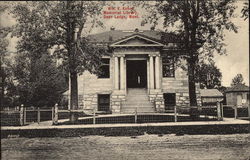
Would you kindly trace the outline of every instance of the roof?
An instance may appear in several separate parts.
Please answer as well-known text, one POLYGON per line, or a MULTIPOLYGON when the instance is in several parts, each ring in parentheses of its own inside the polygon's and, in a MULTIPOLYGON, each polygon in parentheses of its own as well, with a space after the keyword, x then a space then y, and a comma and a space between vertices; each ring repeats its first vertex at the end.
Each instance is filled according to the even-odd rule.
POLYGON ((140 35, 153 39, 157 41, 168 43, 174 42, 175 43, 181 42, 180 38, 178 36, 173 33, 165 33, 160 31, 150 30, 131 31, 117 30, 109 30, 111 31, 101 32, 103 33, 92 34, 87 37, 91 42, 102 43, 110 43, 118 41, 125 38, 129 37, 133 35, 140 35), (164 40, 163 38, 164 36, 164 40))
POLYGON ((237 84, 232 87, 228 87, 226 91, 227 92, 249 92, 249 87, 244 84, 237 84))
POLYGON ((219 90, 215 89, 202 89, 200 90, 201 96, 202 97, 223 97, 223 95, 219 90))

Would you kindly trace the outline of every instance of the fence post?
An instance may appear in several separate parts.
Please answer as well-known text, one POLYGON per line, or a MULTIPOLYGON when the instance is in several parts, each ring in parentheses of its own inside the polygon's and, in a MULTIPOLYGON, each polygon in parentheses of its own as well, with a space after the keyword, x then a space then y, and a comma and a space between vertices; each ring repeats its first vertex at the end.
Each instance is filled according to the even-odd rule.
POLYGON ((250 103, 248 106, 248 115, 250 121, 250 103))
POLYGON ((96 111, 97 110, 93 109, 93 124, 96 124, 96 111))
POLYGON ((220 102, 217 101, 217 119, 220 120, 221 120, 221 113, 220 102))
POLYGON ((40 122, 40 107, 38 107, 37 112, 37 119, 39 125, 40 122))
POLYGON ((235 105, 234 110, 234 117, 236 120, 238 116, 237 109, 237 105, 235 105))
POLYGON ((137 108, 135 108, 135 123, 137 123, 137 117, 138 119, 137 114, 137 108))
POLYGON ((224 108, 223 103, 221 103, 221 111, 222 121, 224 117, 224 110, 223 112, 224 108))
POLYGON ((52 108, 51 114, 52 112, 52 124, 54 124, 54 105, 52 108))
POLYGON ((56 102, 54 109, 54 124, 58 124, 58 104, 56 102))
POLYGON ((20 124, 21 126, 24 125, 24 110, 23 105, 21 105, 20 110, 20 124))
POLYGON ((174 121, 177 122, 177 109, 175 104, 174 109, 174 121))
POLYGON ((23 118, 24 116, 23 121, 23 125, 27 124, 26 123, 27 115, 27 113, 26 109, 23 104, 20 106, 23 107, 23 118))

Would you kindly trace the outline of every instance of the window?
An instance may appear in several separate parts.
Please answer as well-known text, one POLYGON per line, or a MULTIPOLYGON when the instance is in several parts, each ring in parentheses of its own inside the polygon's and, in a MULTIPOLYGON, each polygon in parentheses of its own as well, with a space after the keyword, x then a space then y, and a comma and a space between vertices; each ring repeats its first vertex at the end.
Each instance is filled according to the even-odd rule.
POLYGON ((100 67, 100 73, 98 74, 98 78, 110 78, 110 59, 108 58, 103 58, 102 61, 102 65, 100 67))
POLYGON ((162 60, 162 65, 163 77, 173 77, 175 76, 174 63, 174 58, 172 57, 167 56, 169 57, 163 57, 162 60))
POLYGON ((165 106, 166 110, 173 110, 175 105, 176 105, 176 94, 174 93, 164 93, 164 98, 165 106))
POLYGON ((99 95, 98 96, 98 111, 109 111, 110 109, 109 110, 110 106, 110 95, 108 94, 101 94, 99 95))

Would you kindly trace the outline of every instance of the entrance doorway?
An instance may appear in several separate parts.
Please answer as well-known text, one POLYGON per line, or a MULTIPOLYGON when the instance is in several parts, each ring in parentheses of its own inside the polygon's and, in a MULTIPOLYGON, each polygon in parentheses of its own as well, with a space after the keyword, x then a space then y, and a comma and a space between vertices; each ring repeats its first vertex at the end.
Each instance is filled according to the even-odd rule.
POLYGON ((130 88, 146 88, 147 86, 147 61, 145 60, 127 60, 126 69, 127 67, 127 87, 130 88))

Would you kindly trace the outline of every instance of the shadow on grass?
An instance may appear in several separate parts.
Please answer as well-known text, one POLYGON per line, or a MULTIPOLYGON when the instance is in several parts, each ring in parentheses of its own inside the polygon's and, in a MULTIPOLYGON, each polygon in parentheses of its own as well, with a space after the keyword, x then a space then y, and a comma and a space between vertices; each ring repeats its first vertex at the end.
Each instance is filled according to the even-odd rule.
MULTIPOLYGON (((151 123, 170 122, 174 122, 174 120, 175 120, 173 115, 138 115, 136 119, 134 115, 128 115, 126 116, 121 116, 103 117, 98 117, 98 115, 95 119, 95 124, 117 124, 136 123, 140 123, 138 124, 145 123, 151 123)), ((177 116, 177 121, 180 122, 188 122, 207 121, 217 121, 217 119, 215 118, 206 118, 201 117, 193 118, 189 116, 177 116)), ((84 119, 81 119, 73 123, 69 121, 59 123, 59 125, 63 125, 82 124, 93 124, 94 122, 93 116, 88 118, 84 119)))

